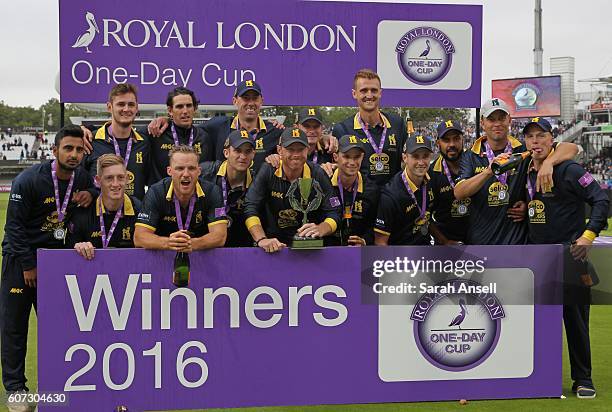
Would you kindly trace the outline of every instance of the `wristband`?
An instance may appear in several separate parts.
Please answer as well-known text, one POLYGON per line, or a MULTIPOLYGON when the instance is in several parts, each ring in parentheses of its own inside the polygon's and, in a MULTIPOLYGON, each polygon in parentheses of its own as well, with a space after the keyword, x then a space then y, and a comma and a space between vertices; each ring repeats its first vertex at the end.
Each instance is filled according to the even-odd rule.
POLYGON ((261 238, 256 241, 255 240, 255 244, 258 248, 259 247, 259 243, 263 240, 267 239, 267 237, 265 236, 261 238))

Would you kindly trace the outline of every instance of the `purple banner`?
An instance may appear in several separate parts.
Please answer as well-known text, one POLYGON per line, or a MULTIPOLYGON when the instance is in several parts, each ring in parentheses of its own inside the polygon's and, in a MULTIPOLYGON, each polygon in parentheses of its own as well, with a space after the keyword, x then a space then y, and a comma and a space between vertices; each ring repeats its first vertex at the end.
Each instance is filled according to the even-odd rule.
POLYGON ((157 0, 124 2, 117 0, 100 1, 61 0, 60 5, 60 68, 61 102, 107 102, 108 91, 116 83, 130 82, 138 85, 140 103, 162 103, 170 89, 181 85, 193 89, 204 104, 230 104, 237 81, 254 79, 262 86, 265 105, 290 105, 354 106, 351 91, 354 73, 361 68, 372 68, 381 75, 385 106, 454 107, 480 107, 481 86, 482 7, 469 5, 442 5, 263 0, 255 2, 243 0, 211 0, 204 2, 179 0, 168 7, 168 2, 157 0))
MULTIPOLYGON (((38 392, 65 392, 70 411, 84 411, 95 405, 98 411, 125 405, 132 411, 224 407, 426 401, 436 400, 548 397, 561 396, 561 307, 504 303, 504 278, 498 270, 511 270, 520 278, 525 272, 534 289, 558 279, 557 246, 516 247, 509 254, 501 247, 470 248, 470 253, 483 257, 486 270, 479 284, 498 283, 495 299, 462 294, 439 296, 436 302, 458 300, 459 305, 431 305, 423 312, 418 306, 364 304, 360 271, 374 269, 381 258, 425 260, 423 252, 435 248, 332 248, 316 251, 285 251, 271 256, 258 249, 221 249, 191 254, 191 287, 177 289, 171 284, 173 253, 138 250, 97 250, 95 260, 87 262, 73 251, 39 250, 38 325, 38 392), (454 317, 461 307, 468 310, 462 321, 447 329, 446 311, 454 317), (436 319, 443 314, 444 325, 436 319)), ((457 262, 457 249, 436 247, 436 257, 457 262)), ((465 277, 457 275, 457 283, 476 284, 465 277)))

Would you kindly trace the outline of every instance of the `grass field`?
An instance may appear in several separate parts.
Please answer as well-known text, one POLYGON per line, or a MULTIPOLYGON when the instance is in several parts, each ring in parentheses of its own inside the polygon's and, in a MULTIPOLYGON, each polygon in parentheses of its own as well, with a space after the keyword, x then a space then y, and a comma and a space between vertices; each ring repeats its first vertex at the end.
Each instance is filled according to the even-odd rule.
MULTIPOLYGON (((359 405, 339 405, 303 407, 272 407, 262 408, 232 409, 232 411, 243 411, 290 412, 305 411, 309 412, 354 411, 370 412, 419 411, 423 410, 432 411, 453 411, 458 410, 503 412, 508 411, 563 411, 572 412, 582 409, 590 411, 612 411, 612 346, 610 342, 612 338, 612 306, 593 306, 591 312, 591 329, 593 372, 593 378, 598 391, 597 398, 593 400, 578 400, 570 391, 571 385, 567 352, 564 344, 563 373, 563 392, 567 399, 530 399, 487 401, 473 401, 464 407, 455 402, 402 403, 359 405)), ((37 351, 36 318, 33 311, 30 321, 30 333, 28 337, 28 353, 26 363, 26 375, 29 380, 28 384, 31 391, 36 391, 37 371, 36 367, 37 351)), ((0 194, 0 237, 4 235, 4 226, 7 198, 7 194, 0 194)), ((612 264, 612 256, 608 256, 606 265, 608 269, 612 264)), ((0 388, 0 399, 4 399, 4 388, 0 388)), ((8 410, 2 402, 0 406, 0 411, 8 410)), ((612 231, 608 230, 607 236, 612 236, 612 231)), ((212 409, 209 411, 220 411, 220 409, 212 409)), ((98 412, 94 408, 90 412, 98 412)), ((612 224, 609 218, 609 228, 612 224)))

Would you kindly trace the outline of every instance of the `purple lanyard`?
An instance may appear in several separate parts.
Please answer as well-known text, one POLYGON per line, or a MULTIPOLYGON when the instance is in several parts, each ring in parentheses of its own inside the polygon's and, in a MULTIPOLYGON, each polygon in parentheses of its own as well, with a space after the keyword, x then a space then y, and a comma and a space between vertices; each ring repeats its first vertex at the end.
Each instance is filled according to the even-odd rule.
MULTIPOLYGON (((130 135, 128 142, 126 151, 124 159, 124 166, 127 168, 132 148, 133 140, 130 135)), ((115 137, 112 134, 112 130, 110 125, 108 128, 108 132, 112 139, 114 147, 115 154, 121 157, 120 148, 115 137)))
POLYGON ((358 120, 363 131, 366 135, 368 139, 376 154, 380 154, 382 152, 386 138, 387 133, 387 129, 386 125, 384 126, 380 142, 380 146, 378 146, 374 140, 372 135, 358 113, 358 120))
POLYGON ((453 180, 449 169, 445 159, 442 159, 442 163, 444 172, 450 184, 453 189, 455 188, 455 185, 453 180))
POLYGON ((191 198, 189 204, 188 212, 186 218, 184 225, 181 216, 181 209, 180 204, 175 195, 174 199, 175 209, 175 213, 179 230, 188 230, 190 225, 191 220, 194 209, 196 198, 195 193, 191 198))
MULTIPOLYGON (((486 154, 489 161, 489 163, 491 163, 495 157, 495 155, 491 149, 488 143, 485 140, 484 145, 486 150, 486 154)), ((496 175, 497 180, 503 185, 506 185, 507 178, 508 176, 508 172, 506 172, 497 176, 496 175)), ((508 142, 504 151, 504 153, 512 154, 512 147, 509 141, 508 142)))
POLYGON ((101 234, 102 244, 103 248, 107 248, 118 223, 118 222, 122 215, 123 205, 118 209, 113 220, 111 225, 107 236, 104 223, 103 210, 103 205, 101 197, 100 200, 100 204, 99 215, 101 234))
POLYGON ((527 187, 529 195, 529 199, 530 201, 534 199, 535 195, 535 191, 529 175, 529 172, 527 175, 527 187))
POLYGON ((427 196, 426 198, 427 187, 424 183, 421 188, 422 194, 422 204, 420 207, 419 205, 407 179, 405 172, 402 172, 402 179, 406 188, 408 193, 414 201, 416 206, 419 211, 419 216, 422 220, 426 213, 426 202, 427 196))
POLYGON ((312 159, 312 162, 316 164, 318 159, 318 151, 315 149, 312 159))
MULTIPOLYGON (((175 146, 179 146, 180 144, 179 140, 174 123, 172 123, 171 126, 171 131, 172 133, 175 146)), ((190 133, 188 146, 190 147, 193 145, 194 137, 194 129, 192 126, 190 129, 190 133)))
POLYGON ((60 202, 59 185, 56 170, 57 165, 57 161, 55 159, 51 165, 51 172, 54 189, 56 208, 58 215, 58 222, 62 222, 64 220, 66 213, 75 177, 75 172, 73 171, 71 175, 67 189, 61 206, 60 208, 60 202))
MULTIPOLYGON (((353 197, 350 210, 350 217, 348 218, 352 217, 352 212, 353 212, 356 199, 357 195, 358 183, 359 177, 357 177, 352 187, 353 197)), ((344 201, 344 189, 339 175, 338 178, 338 187, 343 209, 343 217, 346 209, 344 201)))

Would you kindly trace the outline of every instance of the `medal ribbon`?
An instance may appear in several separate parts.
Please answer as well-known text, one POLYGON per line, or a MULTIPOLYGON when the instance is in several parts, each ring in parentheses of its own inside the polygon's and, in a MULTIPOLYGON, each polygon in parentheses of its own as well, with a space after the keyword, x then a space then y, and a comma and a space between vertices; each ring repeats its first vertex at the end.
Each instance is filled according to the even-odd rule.
MULTIPOLYGON (((486 155, 489 161, 489 163, 491 163, 495 157, 495 155, 491 149, 488 143, 485 140, 484 144, 486 151, 486 155)), ((496 175, 496 179, 503 185, 506 185, 508 174, 508 172, 506 172, 497 176, 496 175)), ((512 147, 509 141, 508 142, 505 149, 504 148, 504 153, 511 154, 512 154, 512 147)))
POLYGON ((318 159, 318 151, 315 149, 312 159, 312 162, 316 164, 318 159))
POLYGON ((107 248, 118 223, 122 215, 123 208, 123 204, 117 211, 111 225, 107 236, 104 223, 103 210, 103 205, 101 197, 100 199, 100 204, 99 215, 101 234, 102 244, 103 248, 107 248))
POLYGON ((535 195, 535 189, 531 180, 530 174, 528 174, 527 177, 527 187, 530 201, 534 199, 535 195))
MULTIPOLYGON (((133 140, 131 136, 130 134, 130 136, 127 145, 126 154, 125 152, 124 161, 124 166, 127 168, 132 148, 133 140)), ((121 156, 120 149, 116 138, 112 135, 112 130, 110 125, 108 128, 108 132, 112 139, 114 147, 115 154, 118 156, 121 156)))
POLYGON ((192 216, 194 209, 196 199, 196 195, 194 193, 190 199, 188 211, 186 218, 186 223, 185 221, 184 225, 181 217, 181 209, 179 201, 175 195, 174 199, 175 209, 175 213, 179 230, 188 230, 190 225, 192 216))
POLYGON ((453 189, 455 188, 455 184, 453 180, 449 169, 445 159, 442 159, 442 163, 444 172, 450 184, 453 189))
POLYGON ((358 184, 359 178, 357 177, 352 187, 352 193, 353 193, 351 206, 350 209, 350 216, 346 216, 345 213, 346 209, 344 201, 344 189, 340 178, 338 175, 338 187, 343 209, 343 218, 352 218, 352 213, 354 209, 355 201, 356 201, 358 184))
MULTIPOLYGON (((180 144, 179 140, 174 123, 175 122, 172 122, 171 127, 171 131, 172 133, 175 146, 179 146, 180 144)), ((193 125, 190 129, 190 133, 188 146, 190 147, 193 145, 194 137, 194 129, 193 125)))
POLYGON ((363 131, 368 139, 376 154, 380 154, 382 152, 386 138, 387 133, 387 129, 386 125, 384 126, 380 142, 380 146, 378 146, 374 140, 372 135, 361 118, 361 117, 358 113, 357 117, 360 125, 363 131))
POLYGON ((411 188, 406 176, 406 172, 402 172, 402 179, 406 188, 408 193, 414 201, 417 208, 419 212, 420 219, 423 219, 426 213, 426 196, 427 188, 426 184, 421 185, 422 197, 422 204, 420 207, 417 201, 414 193, 411 188))
POLYGON ((58 222, 62 222, 65 217, 70 197, 74 182, 75 176, 74 170, 71 175, 67 189, 61 206, 60 208, 60 201, 59 186, 56 169, 57 165, 57 160, 54 160, 51 165, 51 172, 54 188, 55 200, 56 204, 56 208, 58 215, 58 222))
POLYGON ((232 204, 228 204, 227 179, 224 175, 221 178, 222 191, 223 199, 223 203, 226 214, 227 215, 228 214, 231 207, 236 205, 237 203, 232 204))

